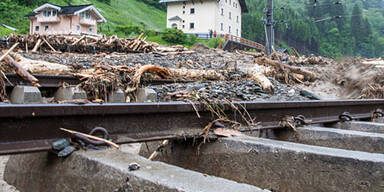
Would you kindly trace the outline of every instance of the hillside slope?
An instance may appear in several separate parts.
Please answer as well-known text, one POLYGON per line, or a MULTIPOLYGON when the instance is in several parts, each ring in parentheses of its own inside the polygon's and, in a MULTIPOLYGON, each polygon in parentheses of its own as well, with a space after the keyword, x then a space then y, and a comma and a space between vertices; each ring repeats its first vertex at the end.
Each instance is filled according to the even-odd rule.
POLYGON ((105 16, 108 21, 107 25, 143 25, 147 28, 151 29, 160 30, 165 29, 166 25, 166 13, 156 8, 150 6, 142 2, 135 0, 112 0, 110 5, 100 2, 96 0, 71 0, 75 4, 87 4, 92 3, 95 7, 99 9, 101 13, 105 16))
MULTIPOLYGON (((94 4, 108 21, 107 23, 101 26, 101 29, 111 31, 117 25, 141 25, 148 29, 161 30, 166 28, 166 12, 146 4, 137 0, 111 0, 110 5, 96 0, 47 0, 46 2, 53 3, 59 5, 66 5, 70 2, 75 5, 80 4, 94 4)), ((19 29, 19 33, 28 33, 29 20, 23 16, 30 12, 38 6, 32 5, 26 6, 13 0, 0 0, 0 23, 3 23, 19 29)))

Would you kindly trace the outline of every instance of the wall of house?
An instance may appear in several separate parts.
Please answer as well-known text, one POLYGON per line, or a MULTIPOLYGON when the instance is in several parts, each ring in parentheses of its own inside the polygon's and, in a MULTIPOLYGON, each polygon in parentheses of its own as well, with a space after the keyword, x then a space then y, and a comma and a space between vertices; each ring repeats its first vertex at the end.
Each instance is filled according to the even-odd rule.
POLYGON ((230 34, 234 35, 242 37, 241 36, 241 23, 242 19, 241 14, 242 14, 240 4, 238 0, 221 0, 217 4, 215 24, 216 22, 216 28, 215 28, 218 34, 230 34), (221 29, 221 24, 223 24, 223 29, 221 29), (231 27, 231 31, 229 31, 229 27, 231 27), (231 13, 231 19, 229 16, 231 13), (222 12, 222 8, 223 10, 223 15, 222 12), (238 19, 237 21, 237 17, 239 17, 238 19))
MULTIPOLYGON (((184 25, 177 27, 186 33, 209 33, 209 30, 214 30, 215 26, 215 17, 214 13, 217 6, 215 0, 210 0, 206 1, 198 1, 190 2, 192 1, 184 2, 180 2, 168 3, 167 10, 167 18, 171 18, 175 16, 178 16, 184 20, 180 22, 184 25), (194 29, 190 29, 190 23, 194 23, 194 29), (194 8, 195 12, 191 14, 191 9, 194 8)), ((172 24, 178 21, 171 21, 167 20, 167 28, 171 28, 172 24)))
MULTIPOLYGON (((216 31, 217 34, 230 34, 238 36, 241 36, 241 9, 240 4, 238 0, 221 0, 218 2, 215 0, 204 0, 200 1, 176 2, 168 3, 167 8, 167 19, 171 18, 175 16, 178 16, 184 20, 181 21, 182 25, 178 25, 178 29, 180 29, 186 33, 200 33, 209 34, 210 30, 216 31), (191 8, 194 8, 195 12, 194 14, 190 14, 191 8), (194 29, 190 29, 190 23, 194 23, 194 29), (231 13, 231 18, 229 18, 229 13, 231 13), (223 24, 223 29, 221 29, 221 24, 223 24), (223 9, 223 14, 221 13, 221 9, 223 9), (232 29, 229 32, 229 27, 232 29)), ((167 28, 171 28, 173 23, 178 23, 178 21, 171 21, 167 20, 167 28)))
MULTIPOLYGON (((52 34, 73 34, 88 33, 92 33, 97 34, 97 23, 96 21, 96 25, 84 25, 80 23, 80 17, 76 15, 59 15, 58 17, 60 18, 60 22, 51 22, 39 23, 37 20, 38 17, 44 17, 41 11, 37 16, 33 18, 29 18, 31 19, 30 24, 30 33, 32 34, 36 33, 45 35, 52 34), (39 31, 36 31, 36 26, 39 26, 39 31), (49 26, 47 30, 45 30, 45 26, 49 26), (89 28, 92 28, 92 32, 90 32, 89 28), (80 27, 79 31, 77 26, 78 26, 80 27)), ((96 17, 92 14, 90 19, 95 20, 96 20, 96 17)))

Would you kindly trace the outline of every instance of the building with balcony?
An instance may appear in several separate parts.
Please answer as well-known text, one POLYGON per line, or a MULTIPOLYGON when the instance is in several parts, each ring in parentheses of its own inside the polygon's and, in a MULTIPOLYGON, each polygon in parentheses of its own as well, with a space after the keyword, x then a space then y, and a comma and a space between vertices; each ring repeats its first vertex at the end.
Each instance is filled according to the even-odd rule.
POLYGON ((30 19, 30 34, 42 34, 46 35, 55 34, 75 35, 86 34, 97 34, 97 28, 98 24, 106 22, 106 20, 100 13, 92 4, 84 5, 77 5, 61 6, 47 3, 37 8, 31 13, 25 16, 30 19))
POLYGON ((227 34, 241 37, 241 31, 242 13, 247 13, 248 11, 245 0, 202 0, 198 1, 190 0, 160 0, 160 3, 167 3, 167 28, 174 28, 179 29, 188 34, 193 34, 200 38, 210 38, 214 36, 223 36, 227 34))

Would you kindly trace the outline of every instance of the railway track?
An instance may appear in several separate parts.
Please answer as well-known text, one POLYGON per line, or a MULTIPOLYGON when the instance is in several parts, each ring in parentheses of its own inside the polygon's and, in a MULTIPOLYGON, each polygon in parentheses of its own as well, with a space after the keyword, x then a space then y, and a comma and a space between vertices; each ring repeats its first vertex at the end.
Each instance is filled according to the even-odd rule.
MULTIPOLYGON (((190 103, 173 102, 169 103, 138 103, 116 104, 87 104, 83 105, 61 104, 0 105, 0 155, 43 151, 50 150, 52 141, 69 136, 58 128, 65 128, 87 133, 95 127, 103 127, 107 129, 112 140, 119 144, 180 138, 197 136, 201 131, 203 127, 213 120, 210 112, 202 105, 196 104, 196 110, 190 103), (199 110, 200 118, 195 113, 199 110)), ((261 124, 254 127, 245 127, 241 131, 251 131, 263 129, 276 129, 281 128, 281 121, 287 116, 297 117, 296 120, 304 120, 308 124, 316 124, 333 123, 348 120, 370 120, 373 114, 382 115, 380 111, 384 106, 384 100, 342 100, 338 101, 298 101, 276 102, 232 102, 236 106, 242 105, 255 120, 261 124)), ((241 118, 229 104, 220 104, 221 107, 230 118, 241 122, 241 118)))
MULTIPOLYGON (((34 74, 35 77, 39 80, 39 84, 44 88, 56 88, 60 87, 63 83, 65 83, 69 85, 77 85, 81 83, 81 82, 80 78, 72 76, 66 75, 48 75, 34 74)), ((160 79, 143 79, 142 84, 160 85, 160 84, 181 83, 186 83, 191 82, 193 81, 182 80, 160 79)), ((16 74, 6 74, 7 77, 12 84, 8 83, 10 82, 5 81, 7 87, 11 87, 13 83, 13 85, 29 85, 30 87, 31 83, 30 82, 23 79, 19 76, 16 74)))

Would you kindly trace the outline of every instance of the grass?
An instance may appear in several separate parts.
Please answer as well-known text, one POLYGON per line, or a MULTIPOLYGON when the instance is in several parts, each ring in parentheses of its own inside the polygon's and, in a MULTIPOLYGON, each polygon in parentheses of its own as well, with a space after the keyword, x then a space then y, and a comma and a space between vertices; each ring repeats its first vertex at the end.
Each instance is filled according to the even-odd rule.
MULTIPOLYGON (((110 5, 94 0, 72 0, 72 4, 76 5, 85 4, 93 4, 107 20, 109 22, 99 25, 102 30, 99 32, 109 34, 113 32, 116 25, 139 25, 151 30, 161 31, 166 28, 166 12, 163 11, 136 0, 112 0, 110 5)), ((29 19, 23 17, 37 7, 26 7, 18 5, 14 3, 3 2, 0 0, 0 23, 4 23, 18 29, 17 33, 27 34, 29 30, 29 19), (12 17, 8 16, 12 15, 12 17)), ((47 2, 59 5, 67 5, 64 0, 47 0, 47 2)), ((5 34, 3 31, 1 35, 5 34)))
POLYGON ((8 35, 9 34, 13 32, 13 31, 10 30, 1 26, 0 27, 0 37, 3 37, 8 35))
MULTIPOLYGON (((95 0, 73 0, 73 4, 93 4, 108 21, 106 24, 103 24, 102 28, 112 27, 116 25, 141 25, 148 29, 152 29, 160 31, 166 28, 166 12, 160 10, 141 2, 134 0, 112 0, 111 5, 106 4, 95 0)), ((57 0, 51 0, 51 2, 64 2, 57 0)))

